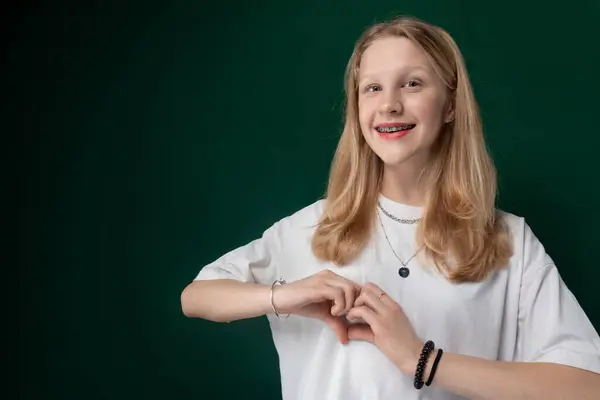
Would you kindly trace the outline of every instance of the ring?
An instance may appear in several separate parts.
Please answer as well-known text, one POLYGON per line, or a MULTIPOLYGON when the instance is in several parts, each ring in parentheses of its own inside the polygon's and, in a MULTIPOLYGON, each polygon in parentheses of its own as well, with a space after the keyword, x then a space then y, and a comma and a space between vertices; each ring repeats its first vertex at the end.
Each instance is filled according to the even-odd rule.
POLYGON ((385 295, 385 292, 381 292, 379 296, 378 295, 378 299, 382 299, 380 298, 385 295))

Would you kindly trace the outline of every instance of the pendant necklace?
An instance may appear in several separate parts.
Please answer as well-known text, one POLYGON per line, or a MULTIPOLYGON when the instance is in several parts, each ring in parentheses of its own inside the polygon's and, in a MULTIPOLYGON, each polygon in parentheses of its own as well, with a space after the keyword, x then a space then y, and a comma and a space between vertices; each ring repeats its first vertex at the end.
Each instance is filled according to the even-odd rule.
MULTIPOLYGON (((402 266, 398 271, 398 274, 403 278, 409 277, 410 271, 407 266, 410 261, 422 250, 424 246, 421 246, 407 261, 403 261, 398 255, 394 249, 389 239, 380 215, 378 211, 377 215, 383 232, 386 240, 391 250, 402 266)), ((378 207, 386 216, 395 221, 404 224, 414 224, 419 222, 422 218, 408 219, 402 219, 395 216, 383 208, 383 207, 378 201, 378 207)))

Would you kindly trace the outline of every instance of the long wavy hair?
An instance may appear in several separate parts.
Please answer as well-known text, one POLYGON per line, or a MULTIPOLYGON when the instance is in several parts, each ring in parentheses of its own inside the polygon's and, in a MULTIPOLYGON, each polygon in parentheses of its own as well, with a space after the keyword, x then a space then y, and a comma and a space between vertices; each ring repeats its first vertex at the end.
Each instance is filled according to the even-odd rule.
POLYGON ((485 144, 481 119, 463 57, 453 38, 441 28, 411 17, 401 17, 390 21, 375 24, 364 31, 356 44, 345 71, 345 125, 332 162, 325 201, 325 208, 312 239, 313 252, 320 259, 341 266, 348 264, 357 257, 369 241, 376 219, 376 206, 381 187, 383 171, 382 161, 372 150, 363 137, 358 118, 358 94, 357 85, 360 60, 366 48, 376 40, 383 37, 406 37, 422 50, 447 87, 454 104, 454 120, 444 125, 433 147, 430 159, 425 169, 426 180, 430 183, 416 237, 417 244, 425 249, 421 253, 429 258, 440 272, 453 282, 474 282, 483 280, 493 271, 506 265, 512 253, 509 232, 503 219, 499 217, 495 205, 497 188, 496 171, 485 144))

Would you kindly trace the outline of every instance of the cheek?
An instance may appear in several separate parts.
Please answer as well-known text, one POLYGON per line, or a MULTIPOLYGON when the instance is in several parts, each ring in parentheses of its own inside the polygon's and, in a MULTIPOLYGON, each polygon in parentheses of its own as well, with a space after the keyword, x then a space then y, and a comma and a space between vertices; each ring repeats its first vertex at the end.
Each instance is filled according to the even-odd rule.
POLYGON ((360 102, 359 101, 358 107, 358 111, 359 121, 362 129, 364 129, 370 127, 372 123, 372 114, 370 111, 368 104, 360 102))
POLYGON ((444 103, 438 98, 432 96, 419 99, 413 103, 411 109, 413 113, 420 121, 422 123, 429 125, 440 125, 443 118, 443 113, 444 103))

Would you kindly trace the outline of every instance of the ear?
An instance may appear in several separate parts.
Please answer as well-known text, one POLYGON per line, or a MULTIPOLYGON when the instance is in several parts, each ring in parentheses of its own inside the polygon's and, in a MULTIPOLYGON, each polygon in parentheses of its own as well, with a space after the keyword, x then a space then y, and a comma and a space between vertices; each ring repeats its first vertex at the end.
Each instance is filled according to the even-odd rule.
POLYGON ((455 117, 455 98, 454 93, 451 93, 451 95, 448 100, 448 102, 445 108, 444 121, 445 123, 449 123, 453 121, 455 117))
POLYGON ((444 123, 448 123, 453 121, 456 116, 455 110, 456 106, 456 91, 452 90, 448 92, 448 99, 446 102, 446 107, 444 107, 444 123))

